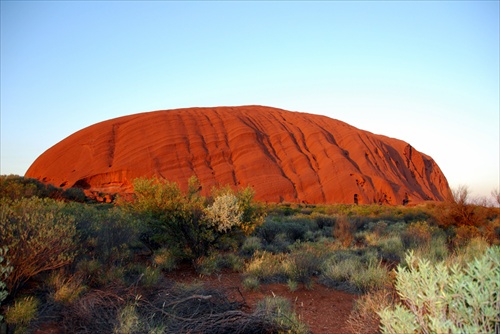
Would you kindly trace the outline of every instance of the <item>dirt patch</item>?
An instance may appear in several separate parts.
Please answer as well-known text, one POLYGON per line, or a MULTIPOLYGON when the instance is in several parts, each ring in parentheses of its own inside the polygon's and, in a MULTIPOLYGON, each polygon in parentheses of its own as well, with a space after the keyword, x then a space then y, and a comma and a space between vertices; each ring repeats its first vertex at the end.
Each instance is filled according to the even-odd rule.
POLYGON ((191 283, 202 283, 212 287, 225 289, 230 298, 238 300, 244 299, 249 310, 253 310, 259 301, 267 296, 279 296, 287 298, 293 306, 300 320, 308 325, 313 334, 332 333, 338 334, 351 333, 346 326, 346 322, 353 307, 355 300, 359 296, 336 290, 330 289, 320 284, 314 284, 313 288, 309 290, 301 286, 295 291, 291 292, 286 284, 262 284, 257 291, 245 291, 242 287, 242 279, 241 274, 228 271, 224 271, 218 275, 210 276, 201 276, 189 268, 182 268, 172 273, 167 274, 167 277, 178 282, 191 283))
MULTIPOLYGON (((313 289, 307 289, 301 285, 296 291, 291 292, 286 284, 262 284, 257 291, 245 291, 242 286, 242 274, 226 270, 219 274, 211 276, 202 276, 195 272, 192 267, 186 265, 173 272, 166 274, 166 278, 175 282, 191 284, 196 283, 203 284, 208 287, 224 290, 230 300, 243 301, 247 312, 252 312, 259 301, 268 296, 278 296, 286 298, 290 301, 296 313, 301 321, 309 326, 313 334, 338 334, 351 333, 347 327, 346 323, 358 295, 351 294, 336 290, 330 289, 318 283, 314 284, 313 289)), ((39 334, 59 334, 63 332, 58 323, 48 322, 40 326, 34 333, 39 334)))

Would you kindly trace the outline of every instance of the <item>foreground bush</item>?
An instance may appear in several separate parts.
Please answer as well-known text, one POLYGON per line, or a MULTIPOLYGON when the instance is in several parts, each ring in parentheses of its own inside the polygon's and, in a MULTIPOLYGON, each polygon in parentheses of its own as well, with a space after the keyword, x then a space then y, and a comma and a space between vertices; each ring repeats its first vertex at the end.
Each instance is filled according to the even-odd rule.
POLYGON ((442 262, 433 265, 428 260, 417 257, 410 252, 406 258, 408 268, 398 266, 395 286, 402 302, 391 308, 386 308, 379 313, 381 320, 381 326, 383 333, 421 332, 426 333, 493 333, 499 320, 498 316, 500 312, 500 247, 494 247, 490 248, 481 256, 463 266, 456 264, 450 266, 442 262))
MULTIPOLYGON (((8 251, 8 249, 6 248, 0 247, 0 307, 2 302, 3 301, 7 298, 8 294, 6 290, 6 286, 5 282, 4 282, 12 270, 12 268, 7 261, 6 262, 5 256, 8 251)), ((0 313, 0 323, 2 322, 3 318, 3 317, 0 313)))
POLYGON ((61 204, 53 200, 34 197, 14 201, 1 199, 0 218, 0 245, 7 247, 9 251, 6 257, 14 269, 6 279, 7 286, 9 291, 14 291, 29 279, 42 272, 59 268, 71 263, 75 257, 77 246, 75 241, 76 231, 72 218, 61 213, 61 204))

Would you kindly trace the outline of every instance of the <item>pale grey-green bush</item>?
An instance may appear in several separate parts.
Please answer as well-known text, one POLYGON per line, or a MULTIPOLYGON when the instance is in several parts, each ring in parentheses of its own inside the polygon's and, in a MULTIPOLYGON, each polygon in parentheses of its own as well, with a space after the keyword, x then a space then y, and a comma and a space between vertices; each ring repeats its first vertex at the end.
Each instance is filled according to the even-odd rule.
POLYGON ((228 193, 216 197, 213 204, 209 206, 205 209, 205 214, 208 220, 209 224, 213 227, 219 232, 225 232, 242 223, 242 218, 243 212, 239 205, 238 199, 235 195, 228 193))
POLYGON ((410 251, 406 256, 407 268, 400 265, 397 269, 395 287, 400 297, 402 302, 390 308, 386 308, 380 312, 382 333, 389 333, 413 332, 432 333, 493 333, 499 320, 500 308, 500 247, 495 246, 490 248, 481 256, 462 266, 458 264, 448 265, 444 262, 433 264, 428 260, 417 257, 410 251))

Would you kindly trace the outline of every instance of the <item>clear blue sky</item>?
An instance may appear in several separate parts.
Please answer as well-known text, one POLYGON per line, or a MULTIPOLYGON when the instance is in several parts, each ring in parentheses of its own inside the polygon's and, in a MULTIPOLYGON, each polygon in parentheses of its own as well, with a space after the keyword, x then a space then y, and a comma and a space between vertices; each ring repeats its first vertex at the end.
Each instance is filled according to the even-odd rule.
POLYGON ((499 10, 499 1, 435 1, 229 2, 35 1, 1 1, 1 155, 0 174, 24 174, 32 162, 47 149, 74 132, 97 122, 124 115, 153 110, 189 107, 256 104, 324 115, 344 121, 359 128, 407 141, 417 149, 433 157, 444 172, 451 186, 468 185, 474 195, 489 196, 491 190, 500 188, 499 10))

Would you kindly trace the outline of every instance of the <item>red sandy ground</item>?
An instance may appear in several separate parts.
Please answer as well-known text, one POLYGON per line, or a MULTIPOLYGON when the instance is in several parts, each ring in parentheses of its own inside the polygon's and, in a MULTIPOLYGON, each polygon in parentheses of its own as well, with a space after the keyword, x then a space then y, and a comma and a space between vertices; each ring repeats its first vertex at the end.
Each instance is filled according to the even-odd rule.
MULTIPOLYGON (((320 284, 315 284, 311 290, 306 289, 301 285, 294 293, 284 284, 262 284, 257 291, 245 291, 242 287, 242 281, 241 274, 233 272, 227 270, 218 275, 203 277, 196 273, 192 268, 184 267, 174 272, 167 274, 167 278, 177 282, 190 283, 202 282, 208 287, 225 290, 231 300, 239 300, 243 297, 247 307, 246 311, 251 312, 260 300, 267 296, 278 296, 288 298, 300 320, 309 326, 312 334, 351 334, 346 323, 352 309, 357 296, 352 294, 327 288, 320 284)), ((56 323, 47 323, 37 330, 34 334, 62 334, 56 323)))
POLYGON ((330 289, 320 284, 314 284, 313 289, 309 290, 301 286, 294 292, 290 291, 286 284, 262 284, 257 291, 245 291, 242 287, 242 279, 240 274, 228 271, 225 271, 217 275, 206 277, 202 277, 191 270, 187 269, 182 269, 166 275, 167 277, 178 282, 202 282, 210 287, 227 289, 229 296, 241 301, 240 291, 251 312, 258 302, 267 296, 279 296, 287 298, 293 306, 297 315, 302 322, 307 324, 313 334, 336 334, 351 333, 348 328, 346 322, 350 314, 357 296, 355 295, 336 290, 330 289))

